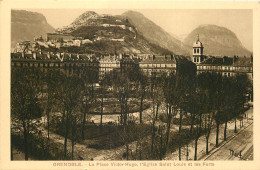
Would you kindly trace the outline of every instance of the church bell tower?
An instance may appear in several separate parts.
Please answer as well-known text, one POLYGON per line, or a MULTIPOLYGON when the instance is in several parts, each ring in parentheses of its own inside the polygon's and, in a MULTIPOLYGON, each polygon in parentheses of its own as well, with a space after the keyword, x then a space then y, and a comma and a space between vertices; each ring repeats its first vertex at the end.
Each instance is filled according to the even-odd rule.
POLYGON ((193 54, 192 61, 196 64, 198 64, 202 62, 203 60, 203 48, 204 48, 202 44, 199 39, 199 35, 198 33, 197 40, 197 41, 193 43, 193 54))

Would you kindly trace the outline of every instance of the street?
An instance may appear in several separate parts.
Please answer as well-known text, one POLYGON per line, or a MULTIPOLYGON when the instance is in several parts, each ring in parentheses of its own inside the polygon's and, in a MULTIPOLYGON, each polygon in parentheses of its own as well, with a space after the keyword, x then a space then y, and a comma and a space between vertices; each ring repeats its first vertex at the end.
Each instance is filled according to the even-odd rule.
POLYGON ((248 127, 243 130, 242 130, 234 137, 226 143, 220 146, 218 150, 213 154, 209 156, 206 160, 253 160, 253 123, 248 126, 248 127), (241 152, 241 157, 240 155, 241 152))
MULTIPOLYGON (((219 131, 219 148, 215 148, 216 128, 212 128, 209 140, 209 155, 206 155, 205 146, 206 140, 204 135, 200 137, 198 141, 197 150, 198 160, 241 160, 237 157, 240 153, 239 152, 241 151, 242 158, 240 159, 247 160, 252 160, 253 158, 253 109, 252 107, 246 111, 249 119, 245 118, 243 122, 243 126, 240 127, 238 119, 237 124, 238 133, 234 135, 234 119, 230 121, 227 126, 227 141, 224 141, 224 124, 221 125, 219 131), (234 150, 233 155, 236 155, 231 157, 230 150, 234 150)), ((187 147, 182 147, 182 160, 194 160, 195 141, 191 141, 188 146, 188 151, 189 153, 187 157, 187 147)), ((164 159, 167 160, 179 160, 178 154, 178 150, 171 153, 168 153, 164 159)))

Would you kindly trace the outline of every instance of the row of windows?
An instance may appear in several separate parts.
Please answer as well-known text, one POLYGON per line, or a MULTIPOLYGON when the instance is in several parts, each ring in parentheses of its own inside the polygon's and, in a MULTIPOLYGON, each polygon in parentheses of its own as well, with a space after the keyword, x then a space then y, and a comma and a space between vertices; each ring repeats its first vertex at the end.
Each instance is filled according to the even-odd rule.
MULTIPOLYGON (((14 63, 11 64, 15 67, 17 66, 24 67, 22 66, 35 67, 46 67, 48 68, 53 67, 57 67, 59 68, 63 65, 59 63, 18 63, 14 62, 14 63)), ((75 65, 77 64, 64 64, 64 67, 77 67, 81 66, 82 67, 91 66, 95 66, 95 64, 83 64, 77 65, 79 64, 75 65)))
POLYGON ((200 62, 200 58, 194 58, 194 62, 200 62))
POLYGON ((48 67, 48 68, 52 67, 56 67, 60 68, 61 64, 60 66, 60 63, 57 64, 53 63, 55 64, 50 63, 52 64, 48 63, 14 63, 13 65, 14 67, 18 66, 23 67, 23 66, 34 67, 38 67, 36 66, 41 67, 48 67))
POLYGON ((165 68, 170 67, 171 68, 172 67, 176 67, 176 64, 140 64, 140 67, 143 68, 150 68, 148 67, 155 68, 165 68))
POLYGON ((200 48, 194 48, 194 53, 200 53, 200 48))
POLYGON ((252 71, 252 67, 241 67, 225 66, 197 66, 198 70, 221 70, 236 71, 246 71, 250 72, 252 71))

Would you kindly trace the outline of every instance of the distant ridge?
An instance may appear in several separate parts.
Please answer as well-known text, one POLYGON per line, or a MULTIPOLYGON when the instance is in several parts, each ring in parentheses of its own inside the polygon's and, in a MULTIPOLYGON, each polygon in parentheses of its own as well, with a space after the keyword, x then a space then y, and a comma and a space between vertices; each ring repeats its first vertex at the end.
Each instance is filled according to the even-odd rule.
MULTIPOLYGON (((230 30, 224 27, 219 26, 215 25, 206 24, 204 25, 200 25, 189 34, 187 36, 184 40, 183 43, 190 47, 192 49, 192 48, 192 44, 196 41, 198 33, 199 35, 200 40, 203 44, 204 48, 204 54, 206 55, 227 56, 233 57, 235 55, 245 57, 243 56, 250 57, 252 53, 252 52, 245 48, 235 34, 230 30)), ((192 50, 190 49, 190 55, 192 54, 192 50)))
POLYGON ((38 37, 42 35, 44 37, 46 37, 46 33, 50 32, 54 32, 55 29, 51 26, 48 23, 46 19, 42 14, 35 12, 31 12, 24 10, 11 10, 11 47, 14 48, 17 42, 26 41, 24 40, 31 41, 32 41, 34 37, 38 37))
POLYGON ((176 54, 183 55, 188 55, 190 49, 184 45, 181 41, 175 38, 170 34, 157 25, 142 14, 138 12, 132 11, 127 11, 121 15, 125 17, 136 27, 136 28, 140 34, 142 34, 145 38, 151 42, 169 50, 176 54))

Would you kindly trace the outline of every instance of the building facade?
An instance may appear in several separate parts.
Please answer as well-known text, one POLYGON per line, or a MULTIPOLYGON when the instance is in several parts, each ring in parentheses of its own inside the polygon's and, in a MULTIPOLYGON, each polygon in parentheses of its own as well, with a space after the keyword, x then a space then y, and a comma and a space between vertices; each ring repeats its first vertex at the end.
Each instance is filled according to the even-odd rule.
POLYGON ((176 58, 172 55, 157 56, 153 55, 146 56, 143 60, 139 62, 139 66, 142 71, 148 76, 158 76, 164 73, 168 74, 168 76, 170 72, 176 72, 176 58))

